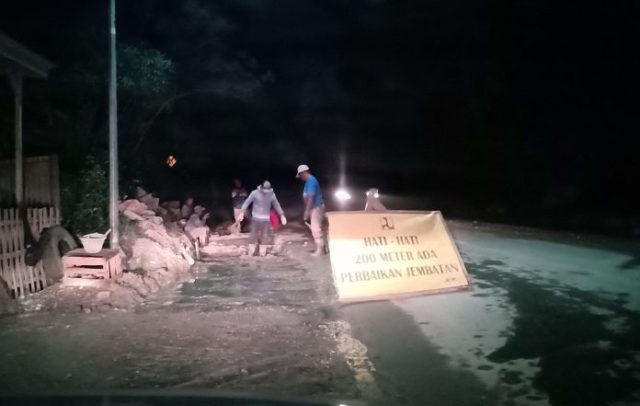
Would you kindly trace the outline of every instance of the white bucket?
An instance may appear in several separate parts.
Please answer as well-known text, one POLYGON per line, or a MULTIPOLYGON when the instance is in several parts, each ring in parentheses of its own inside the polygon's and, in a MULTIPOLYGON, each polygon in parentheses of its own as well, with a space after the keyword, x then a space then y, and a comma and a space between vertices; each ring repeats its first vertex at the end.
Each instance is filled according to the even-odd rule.
POLYGON ((88 253, 96 253, 100 252, 102 248, 107 236, 106 234, 92 233, 79 237, 84 249, 88 253))

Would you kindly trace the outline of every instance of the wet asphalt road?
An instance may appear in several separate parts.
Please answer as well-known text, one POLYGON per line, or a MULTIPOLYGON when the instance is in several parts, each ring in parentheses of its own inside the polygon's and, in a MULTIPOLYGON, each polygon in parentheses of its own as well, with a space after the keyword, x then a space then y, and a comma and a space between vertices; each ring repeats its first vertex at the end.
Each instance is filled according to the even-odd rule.
POLYGON ((514 228, 451 222, 451 227, 473 284, 472 291, 420 297, 390 302, 378 302, 346 306, 342 314, 354 327, 358 336, 369 348, 369 354, 378 369, 379 383, 402 404, 475 405, 603 405, 608 404, 631 405, 640 404, 640 248, 638 242, 514 228))

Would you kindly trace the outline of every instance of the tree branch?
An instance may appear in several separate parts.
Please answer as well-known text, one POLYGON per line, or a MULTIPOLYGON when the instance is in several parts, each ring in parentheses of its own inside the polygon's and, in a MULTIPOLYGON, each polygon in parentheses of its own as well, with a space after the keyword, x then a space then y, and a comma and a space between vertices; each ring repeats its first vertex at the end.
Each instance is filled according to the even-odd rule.
POLYGON ((170 104, 179 99, 196 94, 213 93, 216 91, 209 89, 207 90, 193 90, 186 92, 181 93, 174 96, 164 101, 156 111, 147 122, 143 124, 140 136, 134 148, 136 150, 138 150, 142 143, 145 137, 151 128, 153 124, 157 118, 170 104))

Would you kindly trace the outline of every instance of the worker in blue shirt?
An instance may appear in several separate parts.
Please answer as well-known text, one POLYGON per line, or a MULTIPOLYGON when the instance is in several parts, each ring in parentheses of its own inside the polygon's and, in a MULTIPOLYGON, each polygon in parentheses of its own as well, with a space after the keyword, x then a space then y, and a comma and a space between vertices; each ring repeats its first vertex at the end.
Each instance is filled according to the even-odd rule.
POLYGON ((297 171, 297 177, 304 181, 303 199, 305 204, 304 215, 304 222, 310 223, 310 227, 314 240, 316 246, 313 255, 318 256, 325 254, 327 252, 326 241, 323 227, 325 215, 325 208, 323 195, 318 180, 310 173, 310 169, 308 165, 303 164, 298 166, 297 171))

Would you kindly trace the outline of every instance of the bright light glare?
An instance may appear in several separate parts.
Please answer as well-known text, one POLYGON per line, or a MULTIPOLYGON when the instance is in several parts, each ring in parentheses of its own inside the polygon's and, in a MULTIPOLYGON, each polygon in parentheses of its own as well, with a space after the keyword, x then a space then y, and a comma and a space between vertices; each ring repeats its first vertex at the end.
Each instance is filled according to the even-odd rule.
POLYGON ((340 189, 336 191, 334 195, 337 200, 341 201, 351 200, 351 195, 344 189, 340 189))
POLYGON ((375 199, 379 198, 379 194, 377 191, 374 195, 374 198, 377 198, 375 199))

